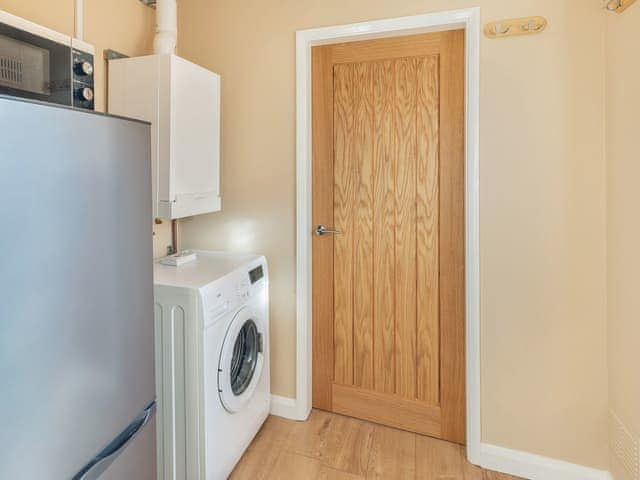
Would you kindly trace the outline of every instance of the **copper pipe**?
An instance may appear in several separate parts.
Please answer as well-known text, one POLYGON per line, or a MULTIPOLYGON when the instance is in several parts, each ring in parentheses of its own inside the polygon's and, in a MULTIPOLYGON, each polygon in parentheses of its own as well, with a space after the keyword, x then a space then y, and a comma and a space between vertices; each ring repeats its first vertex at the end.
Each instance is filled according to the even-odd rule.
POLYGON ((178 253, 178 223, 177 219, 173 219, 172 221, 171 219, 171 242, 172 252, 173 254, 178 253))

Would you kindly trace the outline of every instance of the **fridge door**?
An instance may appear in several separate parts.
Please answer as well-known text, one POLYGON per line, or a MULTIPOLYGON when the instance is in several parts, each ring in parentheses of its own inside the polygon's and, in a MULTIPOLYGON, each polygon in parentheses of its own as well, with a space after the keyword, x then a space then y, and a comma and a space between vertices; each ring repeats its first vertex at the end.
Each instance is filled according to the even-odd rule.
MULTIPOLYGON (((154 333, 152 275, 150 132, 149 124, 0 97, 0 253, 0 377, 3 381, 0 403, 0 478, 31 479, 71 479, 126 429, 154 399, 154 333)), ((113 463, 115 469, 131 448, 142 454, 126 467, 141 475, 122 472, 118 478, 155 479, 155 448, 148 447, 150 427, 145 427, 113 463)))

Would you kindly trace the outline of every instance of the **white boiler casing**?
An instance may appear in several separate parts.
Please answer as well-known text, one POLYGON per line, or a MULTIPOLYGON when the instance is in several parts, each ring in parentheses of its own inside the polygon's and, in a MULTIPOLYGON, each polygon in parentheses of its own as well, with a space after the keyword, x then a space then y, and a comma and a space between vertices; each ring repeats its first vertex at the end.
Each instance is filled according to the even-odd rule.
POLYGON ((173 54, 161 54, 113 60, 109 61, 109 89, 108 100, 110 113, 149 121, 152 125, 152 153, 153 213, 155 218, 176 219, 221 210, 220 183, 220 76, 173 54))

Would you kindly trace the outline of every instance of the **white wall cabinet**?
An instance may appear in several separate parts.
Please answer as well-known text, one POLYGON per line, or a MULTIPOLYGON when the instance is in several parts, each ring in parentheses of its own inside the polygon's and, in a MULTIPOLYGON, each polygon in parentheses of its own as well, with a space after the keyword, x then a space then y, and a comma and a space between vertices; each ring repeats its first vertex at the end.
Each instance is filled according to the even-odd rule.
POLYGON ((221 210, 220 183, 220 76, 175 55, 151 55, 109 61, 109 83, 108 104, 110 113, 146 120, 152 123, 152 137, 154 216, 158 218, 174 219, 221 210))

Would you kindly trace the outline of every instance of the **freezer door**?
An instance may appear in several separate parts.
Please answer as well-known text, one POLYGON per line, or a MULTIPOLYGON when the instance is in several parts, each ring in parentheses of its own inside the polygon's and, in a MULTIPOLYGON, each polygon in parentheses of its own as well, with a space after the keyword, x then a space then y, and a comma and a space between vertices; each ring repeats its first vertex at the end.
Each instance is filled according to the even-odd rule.
POLYGON ((140 433, 133 443, 126 448, 114 461, 104 473, 98 478, 101 480, 117 480, 132 479, 157 480, 156 464, 148 461, 146 459, 155 458, 156 452, 156 417, 153 417, 149 424, 140 433))
MULTIPOLYGON (((110 443, 154 400, 154 333, 152 275, 150 132, 148 124, 39 104, 0 98, 0 253, 0 377, 3 381, 0 397, 0 478, 31 479, 70 479, 110 443)), ((145 456, 138 459, 146 476, 122 474, 121 478, 155 479, 155 452, 144 448, 145 456)))
POLYGON ((145 462, 138 462, 138 458, 148 458, 150 453, 154 456, 155 442, 150 442, 151 438, 155 439, 155 428, 144 430, 154 419, 156 408, 156 402, 154 401, 142 411, 139 416, 115 438, 96 456, 74 476, 72 480, 90 480, 105 479, 104 474, 111 478, 152 478, 145 462))

